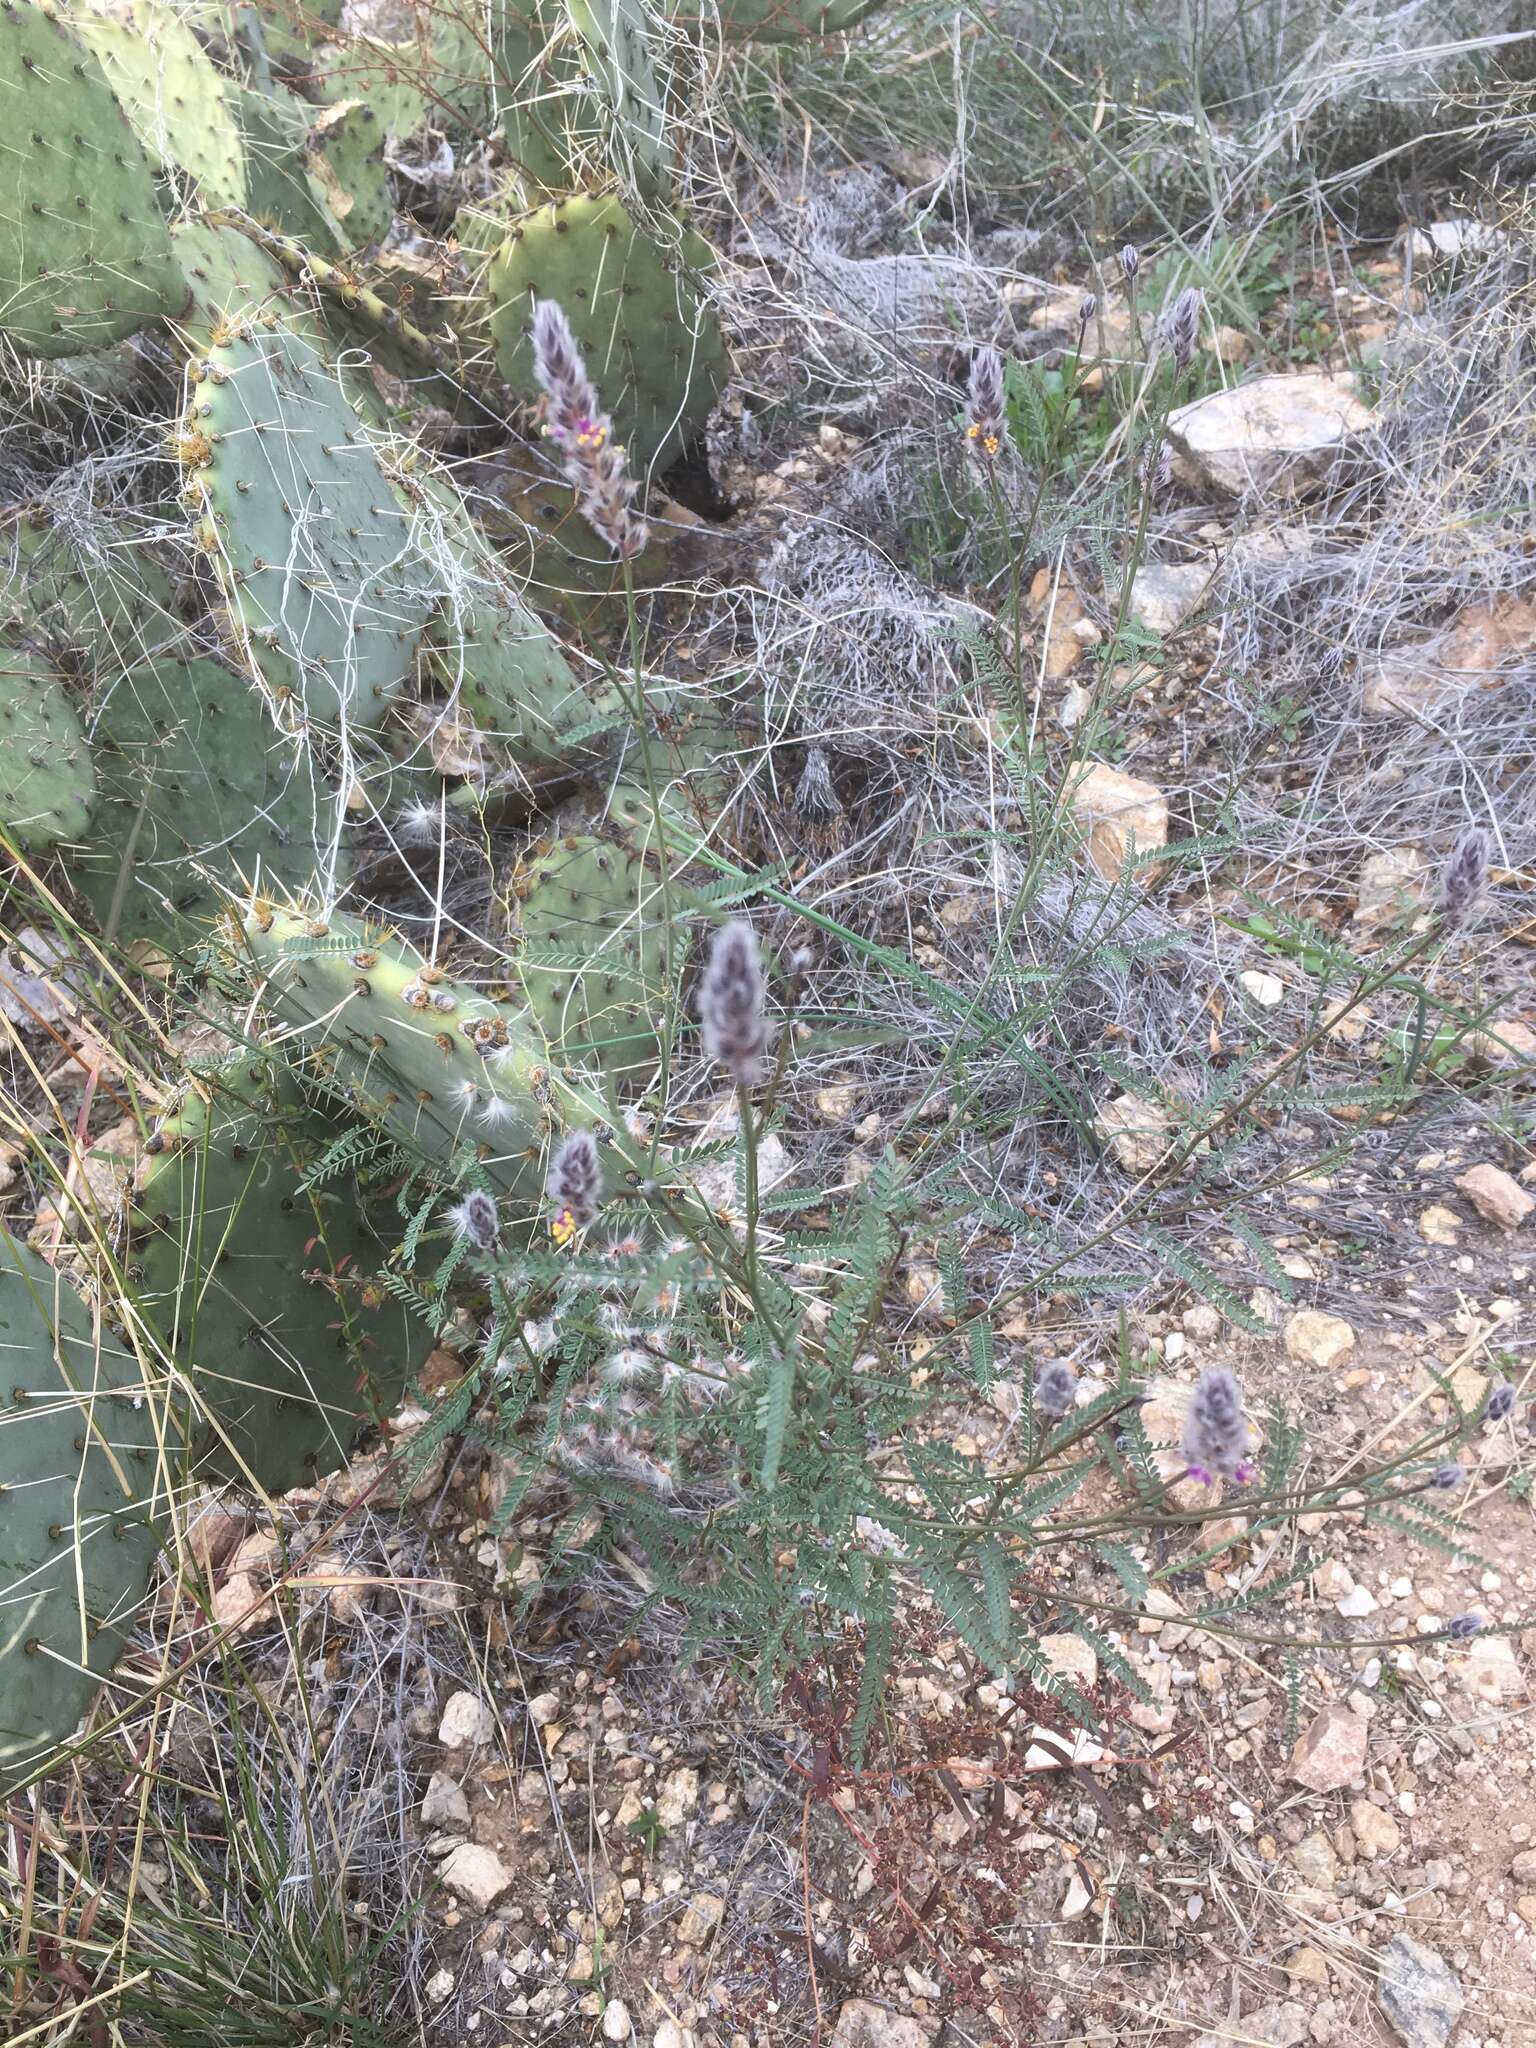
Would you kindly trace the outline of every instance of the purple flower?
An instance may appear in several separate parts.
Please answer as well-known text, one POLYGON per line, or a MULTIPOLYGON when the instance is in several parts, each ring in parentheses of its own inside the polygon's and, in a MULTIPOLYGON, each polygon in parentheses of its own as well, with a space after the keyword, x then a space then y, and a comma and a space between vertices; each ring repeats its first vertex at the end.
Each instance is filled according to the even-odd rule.
POLYGON ((749 1088, 761 1080, 763 1059, 768 1040, 765 1006, 766 992, 757 939, 749 923, 736 919, 716 933, 700 988, 699 1005, 705 1050, 709 1056, 725 1067, 738 1087, 749 1088))
POLYGON ((990 458, 996 457, 1006 444, 1004 360, 994 347, 977 349, 972 359, 968 385, 966 438, 976 452, 990 458))
POLYGON ((531 329, 535 374, 547 400, 546 431, 564 455, 564 472, 576 490, 581 515, 623 560, 641 552, 648 538, 647 526, 631 510, 636 485, 628 475, 624 451, 613 443, 611 423, 588 376, 579 345, 559 304, 543 299, 535 305, 531 329))
POLYGON ((546 1181, 546 1194, 554 1212, 550 1228, 557 1242, 563 1244, 595 1219, 601 1204, 602 1166, 598 1147, 590 1132, 582 1130, 570 1133, 554 1155, 546 1181))
POLYGON ((1180 292, 1166 316, 1163 325, 1163 339, 1180 371, 1187 370, 1193 360, 1198 340, 1203 307, 1202 295, 1198 288, 1190 286, 1180 292))
POLYGON ((1479 905, 1487 886, 1490 858, 1488 835, 1480 828, 1472 825, 1460 834, 1441 871, 1438 889, 1438 907, 1447 928, 1455 929, 1465 924, 1479 905))
POLYGON ((1068 1363, 1062 1359, 1045 1364, 1036 1375, 1033 1396, 1035 1405, 1047 1416, 1064 1416, 1076 1405, 1077 1377, 1068 1363))
POLYGON ((1254 1469, 1249 1453, 1251 1433, 1238 1380, 1228 1367, 1214 1366, 1203 1371, 1192 1393, 1182 1439, 1182 1451, 1188 1462, 1188 1475, 1203 1484, 1212 1484, 1217 1476, 1241 1484, 1252 1478, 1254 1469))
POLYGON ((1515 1390, 1512 1384, 1506 1380, 1500 1379, 1494 1385, 1488 1395, 1484 1413, 1485 1421, 1500 1422, 1512 1412, 1515 1402, 1515 1390))
POLYGON ((489 1251, 495 1243, 499 1229, 499 1217, 495 1199, 481 1190, 471 1190, 449 1209, 448 1216, 456 1233, 465 1238, 479 1251, 489 1251))

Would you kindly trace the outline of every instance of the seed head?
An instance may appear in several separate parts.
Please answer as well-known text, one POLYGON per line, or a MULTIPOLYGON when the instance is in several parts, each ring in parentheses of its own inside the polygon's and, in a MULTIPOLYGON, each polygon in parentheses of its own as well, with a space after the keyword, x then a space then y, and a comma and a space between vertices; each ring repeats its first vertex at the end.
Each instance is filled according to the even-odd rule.
POLYGON ((405 804, 397 815, 395 830, 401 845, 418 846, 434 843, 438 839, 443 820, 438 806, 414 798, 405 804))
POLYGON ((1140 265, 1139 251, 1135 245, 1127 244, 1120 250, 1119 261, 1122 272, 1128 283, 1133 281, 1137 275, 1140 265))
POLYGON ((1187 370, 1193 360, 1198 340, 1203 309, 1203 297, 1198 287, 1188 286, 1181 291, 1166 315, 1163 326, 1163 340, 1180 371, 1187 370))
POLYGON ((810 834, 818 838, 826 838, 835 834, 837 823, 844 815, 835 787, 828 755, 822 747, 814 744, 807 747, 804 765, 794 794, 794 807, 797 818, 810 834))
POLYGON ((966 438, 974 452, 988 459, 995 458, 1007 443, 1005 386, 1003 360, 997 349, 983 346, 973 354, 968 382, 966 438))
POLYGON ((535 375, 547 398, 547 431, 564 456, 564 472, 576 490, 581 514, 622 560, 631 558, 643 549, 649 535, 645 524, 631 510, 636 484, 628 475, 624 451, 613 444, 611 419, 602 411, 598 394, 587 373, 580 347, 559 304, 543 299, 535 305, 531 330, 535 375))
POLYGON ((1466 924, 1479 906, 1487 886, 1489 867, 1489 843, 1487 834, 1478 826, 1470 826, 1460 834, 1441 871, 1438 889, 1438 908, 1447 929, 1454 930, 1466 924))
POLYGON ((1444 1492, 1453 1492, 1461 1486, 1466 1476, 1464 1468, 1459 1462, 1447 1461, 1432 1469, 1426 1483, 1428 1490, 1444 1492))
POLYGON ((557 1243, 564 1244, 595 1219, 601 1204, 603 1169, 596 1141, 589 1131, 581 1130, 569 1133, 553 1157, 546 1183, 546 1193, 553 1211, 550 1228, 557 1243))
POLYGON ((1098 314, 1098 299, 1096 294, 1089 293, 1084 295, 1079 308, 1079 328, 1080 338, 1098 314))
POLYGON ((495 1200, 482 1190, 471 1190, 449 1209, 448 1217, 456 1233, 465 1238, 476 1249, 483 1252, 493 1249, 499 1230, 499 1218, 495 1200))
POLYGON ((747 1089, 760 1081, 768 1037, 765 1013, 765 985, 757 939, 749 923, 734 919, 715 935, 700 990, 699 1005, 706 1054, 726 1068, 736 1085, 747 1089))
POLYGON ((1250 1456, 1251 1430, 1244 1409, 1243 1393, 1235 1376, 1227 1366, 1212 1366, 1203 1371, 1192 1394, 1182 1440, 1182 1451, 1189 1464, 1189 1476, 1209 1485, 1217 1476, 1242 1484, 1252 1477, 1253 1467, 1250 1456))
POLYGON ((1467 1641, 1478 1633, 1484 1625, 1484 1618, 1480 1613, 1468 1612, 1454 1616, 1447 1624, 1444 1632, 1447 1637, 1454 1641, 1467 1641))
POLYGON ((1064 1416, 1076 1405, 1077 1378, 1070 1365, 1065 1360, 1054 1360, 1042 1366, 1035 1378, 1033 1398, 1034 1404, 1044 1414, 1051 1416, 1064 1416))
POLYGON ((1511 1382, 1501 1379, 1495 1383, 1488 1396, 1484 1411, 1484 1419, 1491 1422, 1501 1421, 1512 1412, 1515 1402, 1515 1390, 1511 1382))

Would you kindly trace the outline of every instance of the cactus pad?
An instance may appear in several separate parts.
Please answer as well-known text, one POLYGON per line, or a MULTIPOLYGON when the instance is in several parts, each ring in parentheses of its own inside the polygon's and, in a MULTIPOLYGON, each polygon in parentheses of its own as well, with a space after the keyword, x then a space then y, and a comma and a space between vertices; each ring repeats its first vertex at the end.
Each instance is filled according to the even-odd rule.
POLYGON ((310 169, 325 193, 330 213, 339 222, 348 247, 357 249, 383 239, 393 219, 393 207, 383 153, 386 131, 374 109, 364 100, 348 100, 332 106, 319 115, 311 132, 310 169))
POLYGON ((249 236, 235 227, 193 218, 173 229, 173 242, 190 295, 186 309, 174 324, 189 347, 202 355, 232 329, 280 315, 284 327, 301 329, 320 347, 322 326, 295 307, 293 283, 281 265, 249 236))
POLYGON ((536 1203, 542 1183, 543 1154, 554 1127, 545 1103, 552 1090, 544 1050, 521 1008, 502 996, 453 983, 397 941, 377 939, 358 923, 333 916, 328 926, 314 926, 297 916, 257 904, 245 921, 244 939, 263 978, 260 1000, 291 1033, 289 1057, 307 1056, 307 1076, 386 1128, 399 1144, 445 1174, 473 1156, 497 1193, 536 1203))
POLYGON ((230 891, 248 896, 254 886, 304 888, 319 874, 330 888, 346 873, 333 825, 334 803, 311 767, 273 727, 256 694, 226 670, 207 660, 140 668, 121 677, 103 701, 91 735, 101 788, 90 838, 70 859, 70 877, 92 904, 104 933, 175 949, 216 919, 230 891))
POLYGON ((158 1483, 156 1416, 135 1360, 103 1329, 64 1279, 6 1231, 0 1232, 0 1554, 0 1787, 46 1761, 51 1745, 68 1738, 113 1660, 149 1579, 158 1546, 151 1519, 158 1483))
POLYGON ((553 202, 515 220, 490 266, 491 323, 499 370, 509 385, 532 401, 538 394, 528 330, 533 304, 551 298, 563 307, 585 355, 586 365, 636 472, 665 465, 702 429, 726 376, 726 356, 717 323, 692 282, 714 262, 706 243, 685 231, 675 255, 667 255, 615 198, 583 195, 553 202))
POLYGON ((120 339, 153 318, 176 313, 185 295, 166 226, 155 199, 151 168, 93 54, 31 0, 5 0, 0 7, 0 99, 5 111, 10 182, 0 216, 0 326, 24 352, 47 357, 65 355, 120 339))
POLYGON ((243 330, 209 352, 192 393, 181 449, 205 512, 201 536, 216 564, 253 669, 276 695, 297 697, 309 719, 371 727, 407 676, 432 602, 407 548, 407 519, 334 372, 308 335, 288 328, 243 330))
POLYGON ((280 232, 295 236, 320 253, 334 255, 349 247, 348 239, 330 210, 323 187, 312 175, 308 158, 309 110, 295 96, 278 87, 271 94, 243 88, 238 95, 238 109, 245 136, 248 190, 247 208, 253 217, 280 232))
POLYGON ((0 624, 7 635, 48 655, 66 674, 92 682, 185 642, 189 635, 176 614, 171 586, 131 523, 102 520, 88 548, 43 515, 27 513, 12 523, 0 538, 0 565, 4 571, 8 609, 0 624))
POLYGON ((255 1058, 218 1073, 208 1099, 195 1091, 162 1127, 141 1170, 129 1255, 138 1300, 155 1333, 195 1391, 209 1426, 205 1462, 216 1473, 255 1480, 271 1494, 285 1491, 342 1462, 359 1425, 396 1394, 431 1340, 370 1277, 387 1249, 370 1229, 349 1173, 327 1177, 321 1186, 305 1189, 302 1179, 344 1127, 312 1110, 288 1072, 255 1058))
MULTIPOLYGON (((658 874, 626 849, 595 837, 569 836, 522 865, 511 889, 514 924, 523 942, 517 954, 517 971, 532 1011, 557 1058, 601 1067, 618 1082, 646 1079, 658 1055, 657 1020, 665 1009, 669 966, 674 986, 681 969, 681 939, 675 938, 669 963, 658 874)), ((673 887, 673 911, 679 910, 679 892, 673 887)))
POLYGON ((434 579, 449 586, 426 630, 426 671, 457 714, 496 744, 519 768, 569 768, 601 758, 601 734, 623 723, 623 701, 607 682, 580 683, 556 640, 523 604, 500 560, 475 527, 454 488, 437 481, 418 490, 420 542, 429 561, 452 567, 452 575, 434 579))
POLYGON ((666 145, 668 124, 662 91, 652 57, 650 32, 642 0, 566 0, 567 12, 586 49, 607 110, 611 158, 626 184, 646 198, 665 194, 669 184, 666 145))
POLYGON ((129 0, 121 13, 110 15, 84 6, 71 17, 78 33, 92 50, 151 163, 163 171, 179 168, 195 179, 207 204, 243 207, 247 198, 246 157, 232 89, 227 86, 184 19, 157 0, 129 0))
POLYGON ((31 850, 44 850, 82 835, 89 821, 95 789, 95 771, 77 714, 56 673, 37 657, 16 648, 0 646, 0 832, 31 850))

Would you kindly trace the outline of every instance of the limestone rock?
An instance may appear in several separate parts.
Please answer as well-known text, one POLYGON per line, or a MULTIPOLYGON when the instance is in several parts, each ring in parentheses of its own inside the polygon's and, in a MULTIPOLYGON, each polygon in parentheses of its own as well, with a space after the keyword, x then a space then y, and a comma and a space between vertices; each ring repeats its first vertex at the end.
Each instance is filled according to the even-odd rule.
POLYGON ((607 2002, 602 2015, 602 2034, 605 2041, 612 2043, 624 2043, 630 2039, 633 2031, 631 2018, 627 2007, 621 1999, 613 1998, 607 2002))
POLYGON ((1410 844, 1401 844, 1370 855, 1362 864, 1356 886, 1356 904, 1352 922, 1361 930, 1372 931, 1408 923, 1423 909, 1427 893, 1429 864, 1422 850, 1410 844))
POLYGON ((1292 1315, 1285 1326, 1284 1339, 1287 1352, 1294 1360, 1314 1365, 1323 1370, 1331 1370, 1353 1350, 1356 1341, 1353 1329, 1343 1319, 1320 1311, 1304 1310, 1292 1315))
POLYGON ((1074 769, 1069 801, 1076 820, 1086 829, 1088 856, 1100 875, 1111 881, 1119 877, 1134 851, 1144 854, 1165 847, 1168 839, 1168 808, 1162 792, 1155 786, 1104 763, 1095 763, 1080 777, 1074 769))
POLYGON ((1416 259, 1453 258, 1471 254, 1492 254, 1505 245, 1508 239, 1505 231, 1482 221, 1464 217, 1445 221, 1430 222, 1423 229, 1414 229, 1408 237, 1409 251, 1416 259))
POLYGON ((700 1892, 691 1899, 678 1924, 677 1938, 683 1946, 700 1946, 711 1938, 719 1926, 724 1914, 724 1901, 718 1894, 700 1892))
POLYGON ((1383 2012, 1406 2048, 1443 2048, 1461 2013, 1465 2000, 1458 1977, 1438 1954, 1405 1935, 1395 1936, 1381 1953, 1378 1992, 1383 2012))
POLYGON ((439 1726, 438 1739, 445 1748, 459 1749, 483 1745, 493 1738, 497 1721, 486 1703, 475 1693, 462 1690, 453 1694, 447 1703, 439 1726))
POLYGON ((1367 1723, 1341 1705, 1328 1705, 1317 1714, 1297 1742, 1291 1757, 1290 1776, 1307 1788, 1319 1792, 1337 1791, 1363 1774, 1367 1745, 1367 1723))
POLYGON ((1200 604, 1212 580, 1210 569, 1201 564, 1181 565, 1149 564, 1137 572, 1132 581, 1130 606, 1131 616, 1147 631, 1161 636, 1173 633, 1200 604))
POLYGON ((1196 2041, 1193 2048, 1233 2048, 1238 2041, 1246 2048, 1296 2048, 1307 2039, 1309 2017, 1306 2009, 1294 2001, 1286 2000, 1267 2005, 1245 2014, 1235 2027, 1201 2035, 1196 2041))
POLYGON ((1461 1219, 1456 1212, 1439 1203, 1426 1207, 1421 1213, 1418 1220, 1420 1234, 1426 1242, 1445 1247, 1453 1247, 1457 1244, 1461 1219))
POLYGON ((1536 603, 1504 596, 1462 608, 1448 625, 1388 648, 1363 681, 1362 710, 1372 718, 1430 711, 1460 691, 1496 689, 1508 681, 1515 665, 1528 658, 1536 639, 1536 603))
POLYGON ((853 1999, 841 2006, 830 2048, 935 2048, 941 2029, 941 2021, 899 2014, 870 2000, 853 1999))
POLYGON ((1178 408, 1169 416, 1168 433, 1180 479, 1195 489, 1213 489, 1234 497, 1280 489, 1300 490, 1320 483, 1340 454, 1373 426, 1374 414, 1356 395, 1354 375, 1308 371, 1257 377, 1178 408))
POLYGON ((422 1825, 427 1828, 463 1831, 469 1829, 470 1815, 467 1800, 461 1787, 452 1777, 444 1773, 433 1773, 430 1779, 421 1809, 422 1825))
POLYGON ((513 1874, 494 1851, 482 1845, 466 1842, 456 1847, 440 1866, 440 1875, 445 1886, 462 1900, 482 1911, 488 1911, 495 1906, 513 1884, 513 1874))
POLYGON ((1039 1641, 1039 1648, 1049 1668, 1078 1691, 1089 1691, 1096 1685, 1098 1676, 1097 1656, 1092 1646, 1075 1634, 1045 1634, 1039 1641))
POLYGON ((1126 1171, 1137 1174, 1153 1171, 1168 1152, 1173 1142, 1172 1119, 1160 1103, 1126 1092, 1106 1105, 1097 1119, 1098 1129, 1116 1160, 1126 1171))
POLYGON ((1361 1798, 1351 1802, 1350 1822, 1357 1844, 1364 1853, 1371 1857, 1392 1855, 1401 1845, 1401 1831, 1392 1815, 1368 1799, 1361 1798))
POLYGON ((1508 1172, 1484 1162, 1474 1166, 1457 1178, 1456 1185, 1468 1198, 1483 1219, 1503 1229, 1516 1229, 1536 1208, 1536 1200, 1508 1172))
POLYGON ((660 1788, 656 1802, 656 1817, 661 1826, 669 1829, 679 1827, 697 1811, 700 1793, 698 1770, 688 1767, 679 1767, 667 1775, 660 1788))

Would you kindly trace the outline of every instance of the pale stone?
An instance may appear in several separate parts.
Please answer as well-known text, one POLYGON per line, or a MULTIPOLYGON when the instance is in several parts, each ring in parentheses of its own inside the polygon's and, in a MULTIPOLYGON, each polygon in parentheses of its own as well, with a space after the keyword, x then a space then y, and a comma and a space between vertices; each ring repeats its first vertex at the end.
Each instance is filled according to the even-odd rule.
POLYGON ((261 1589, 254 1578, 245 1573, 236 1573, 224 1580, 215 1591, 211 1605, 213 1623, 222 1629, 235 1625, 238 1634, 248 1634, 268 1620, 274 1608, 270 1598, 263 1599, 261 1589))
POLYGON ((1377 1611, 1379 1603, 1369 1589, 1361 1585, 1355 1585, 1336 1603, 1336 1610, 1342 1618, 1363 1619, 1377 1611))
POLYGON ((900 2014, 871 2000, 855 1999, 846 2002, 840 2010, 835 2031, 831 2038, 831 2048, 934 2048, 942 2027, 942 2021, 900 2014))
POLYGON ((1456 1246, 1461 1218, 1443 1204, 1432 1204, 1421 1212, 1418 1221, 1420 1235, 1429 1243, 1447 1247, 1456 1246))
POLYGON ((1308 1891, 1320 1898, 1331 1897, 1336 1888, 1338 1871, 1337 1856, 1327 1835, 1320 1829, 1314 1829, 1288 1852, 1287 1859, 1308 1891))
POLYGON ((1330 1982, 1326 1959, 1320 1951, 1308 1945, 1303 1945, 1295 1950, 1283 1965, 1286 1975, 1299 1982, 1325 1987, 1330 1982))
POLYGON ((1173 633, 1200 604, 1212 580, 1211 569, 1201 564, 1176 565, 1149 564, 1137 572, 1131 581, 1130 614, 1147 632, 1162 636, 1173 633))
POLYGON ((1281 488, 1300 490, 1321 483, 1340 454, 1372 427, 1375 415, 1357 398, 1353 374, 1313 371, 1257 377, 1178 408, 1168 418, 1168 435, 1180 480, 1197 489, 1211 488, 1234 497, 1281 488))
MULTIPOLYGON (((1088 859, 1103 878, 1113 881, 1119 877, 1134 853, 1145 854, 1165 847, 1168 839, 1168 807, 1163 793, 1154 785, 1103 763, 1095 763, 1081 776, 1074 770, 1069 792, 1070 807, 1079 825, 1086 828, 1088 859)), ((1142 872, 1148 879, 1155 870, 1148 868, 1142 872)))
POLYGON ((488 1911, 498 1903, 513 1884, 513 1875, 494 1851, 482 1845, 466 1842, 457 1846, 439 1867, 443 1884, 458 1897, 482 1911, 488 1911))
POLYGON ((1128 1172, 1142 1174, 1153 1171, 1170 1150, 1172 1143, 1172 1121, 1167 1111, 1160 1103, 1126 1092, 1101 1109, 1097 1122, 1099 1130, 1116 1160, 1128 1172))
MULTIPOLYGON (((1422 909, 1430 889, 1430 864, 1417 846, 1392 846, 1361 861, 1354 905, 1354 924, 1364 932, 1374 932, 1411 921, 1422 909)), ((1359 1012, 1350 1012, 1349 1022, 1359 1012)))
POLYGON ((1074 1865, 1071 1870, 1068 1884, 1059 1909, 1059 1918, 1064 1921, 1081 1917, 1089 1908, 1092 1902, 1092 1895, 1085 1884, 1078 1868, 1074 1865))
POLYGON ((482 1745, 490 1741, 495 1734, 496 1720, 490 1709, 478 1695, 465 1689, 451 1695, 444 1710, 438 1733, 439 1742, 446 1748, 457 1749, 482 1745))
POLYGON ((1366 1722, 1340 1705, 1328 1705, 1317 1714, 1297 1742, 1291 1757, 1290 1776, 1310 1790, 1325 1792, 1340 1789, 1361 1776, 1365 1765, 1368 1731, 1366 1722))
POLYGON ((1408 238, 1408 249, 1418 259, 1453 258, 1469 254, 1491 254, 1504 246, 1509 238, 1503 230, 1479 220, 1463 217, 1445 221, 1430 222, 1422 229, 1413 229, 1408 238))
POLYGON ((439 2005, 452 1994, 455 1984, 453 1971, 445 1967, 437 1970, 428 1980, 425 1986, 425 1995, 430 2004, 439 2005))
POLYGON ((1039 1648, 1047 1664, 1055 1674, 1080 1691, 1090 1690, 1097 1684, 1098 1666, 1096 1654, 1092 1646, 1075 1635, 1064 1633, 1043 1635, 1039 1641, 1039 1648))
POLYGON ((1523 1696, 1526 1689, 1515 1650, 1507 1637, 1490 1635, 1475 1639, 1461 1668, 1463 1683, 1480 1699, 1492 1706, 1523 1696))
POLYGON ((1306 2009, 1287 1999, 1247 2012, 1235 2026, 1200 2035, 1193 2044, 1194 2048, 1256 2048, 1297 2048, 1308 2036, 1308 2016, 1306 2009))
POLYGON ((1468 1198, 1483 1219, 1503 1229, 1516 1229, 1536 1208, 1536 1200, 1507 1172, 1491 1164, 1483 1163, 1474 1166, 1457 1178, 1456 1185, 1468 1198))
POLYGON ((691 1767, 680 1767, 670 1772, 662 1783, 655 1804, 657 1820, 663 1828, 678 1828, 698 1810, 700 1792, 699 1772, 691 1767))
POLYGON ((543 1728, 554 1721, 560 1709, 559 1695, 551 1690, 534 1696, 527 1701, 527 1711, 530 1722, 537 1728, 543 1728))
POLYGON ((1367 677, 1362 690, 1362 709, 1373 717, 1429 711, 1459 691, 1495 689, 1505 684, 1536 642, 1536 605, 1520 599, 1502 597, 1463 608, 1448 625, 1387 650, 1367 677))
POLYGON ((1284 999, 1285 985, 1279 977, 1271 973, 1251 969, 1242 971, 1239 977, 1239 983, 1244 992, 1259 1006, 1265 1008, 1276 1008, 1284 999))
POLYGON ((1373 1857, 1393 1854, 1401 1845, 1401 1831, 1392 1815, 1369 1800, 1361 1798, 1352 1802, 1350 1809, 1350 1823, 1358 1846, 1366 1855, 1373 1857))
POLYGON ((678 1924, 677 1937, 680 1943, 686 1946, 698 1946, 709 1940, 719 1926, 724 1914, 724 1900, 718 1895, 706 1892, 697 1894, 691 1899, 678 1924))
POLYGON ((470 1822, 470 1813, 466 1797, 460 1785, 446 1773, 433 1773, 421 1806, 421 1818, 424 1828, 466 1830, 470 1822))
POLYGON ((601 2022, 603 2039, 608 2042, 618 2044, 626 2042, 630 2039, 633 2031, 631 2018, 627 2006, 620 1998, 609 1999, 604 2008, 601 2022))
POLYGON ((1151 1663, 1132 1658, 1132 1662, 1143 1685, 1151 1695, 1151 1703, 1132 1697, 1130 1703, 1130 1716, 1134 1725, 1150 1734, 1168 1733, 1174 1727, 1176 1708, 1172 1696, 1172 1671, 1169 1663, 1151 1663))
POLYGON ((1356 1340, 1353 1328, 1341 1318, 1317 1310, 1302 1310, 1292 1315, 1285 1326, 1284 1339, 1287 1352, 1293 1359, 1314 1365, 1325 1371, 1331 1370, 1353 1350, 1356 1340))

